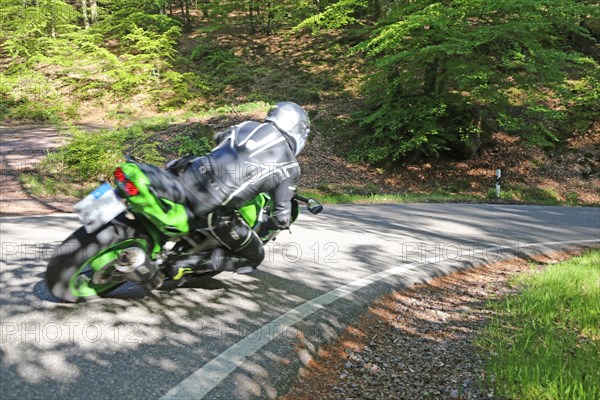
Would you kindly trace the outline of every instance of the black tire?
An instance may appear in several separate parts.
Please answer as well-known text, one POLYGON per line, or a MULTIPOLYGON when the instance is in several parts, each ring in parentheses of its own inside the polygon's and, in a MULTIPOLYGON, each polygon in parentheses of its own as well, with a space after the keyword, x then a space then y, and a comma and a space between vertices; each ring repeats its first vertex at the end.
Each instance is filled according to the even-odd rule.
POLYGON ((48 264, 45 279, 46 285, 51 294, 62 301, 71 302, 77 302, 86 301, 98 298, 114 290, 126 282, 126 278, 112 267, 114 263, 113 255, 117 255, 121 249, 133 246, 144 246, 148 252, 152 247, 152 240, 138 222, 126 218, 123 213, 93 234, 88 234, 83 227, 71 234, 62 244, 58 246, 48 264), (102 269, 102 275, 115 281, 96 285, 88 277, 95 272, 92 265, 97 269, 99 264, 102 269))

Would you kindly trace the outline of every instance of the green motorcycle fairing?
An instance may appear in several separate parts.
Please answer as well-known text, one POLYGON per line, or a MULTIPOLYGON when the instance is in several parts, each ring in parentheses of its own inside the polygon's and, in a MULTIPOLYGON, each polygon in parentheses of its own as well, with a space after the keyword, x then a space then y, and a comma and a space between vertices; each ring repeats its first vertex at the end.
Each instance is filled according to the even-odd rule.
POLYGON ((151 182, 137 164, 129 162, 125 162, 120 165, 125 175, 126 180, 123 182, 116 182, 117 186, 122 192, 126 194, 127 200, 133 212, 144 215, 164 234, 168 236, 181 236, 187 234, 190 228, 187 210, 184 204, 180 204, 164 198, 159 198, 152 193, 151 182), (128 194, 125 185, 135 176, 135 182, 134 184, 138 191, 135 195, 128 194))
POLYGON ((270 196, 266 194, 262 193, 257 196, 246 203, 239 209, 239 213, 245 221, 250 227, 254 228, 258 222, 261 213, 266 204, 271 201, 270 196))
MULTIPOLYGON (((124 162, 120 166, 125 175, 126 181, 116 183, 118 188, 125 194, 132 211, 146 217, 152 225, 156 226, 160 232, 168 236, 182 236, 188 233, 190 229, 187 209, 185 205, 177 203, 165 198, 158 198, 151 188, 151 182, 138 165, 132 162, 124 162), (138 193, 134 195, 128 194, 125 185, 134 178, 138 193)), ((255 228, 263 211, 273 201, 267 193, 261 193, 243 205, 238 211, 242 217, 250 227, 255 228)), ((297 201, 292 200, 292 223, 297 219, 299 212, 297 201)))
MULTIPOLYGON (((273 208, 273 200, 268 194, 262 193, 248 202, 238 210, 242 217, 246 222, 259 236, 264 243, 270 240, 277 233, 278 229, 268 228, 269 224, 263 224, 264 218, 261 217, 263 213, 268 212, 273 208)), ((297 199, 291 199, 291 219, 290 224, 293 224, 297 219, 300 213, 299 205, 297 199)))

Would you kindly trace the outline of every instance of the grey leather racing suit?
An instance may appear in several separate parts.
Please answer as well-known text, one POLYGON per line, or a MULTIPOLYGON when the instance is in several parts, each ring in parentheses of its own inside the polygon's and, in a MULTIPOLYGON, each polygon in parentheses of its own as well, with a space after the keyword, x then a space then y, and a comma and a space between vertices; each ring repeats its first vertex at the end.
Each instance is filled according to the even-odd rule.
POLYGON ((257 267, 265 257, 262 242, 258 236, 235 211, 262 192, 271 194, 274 206, 271 212, 271 223, 274 229, 285 229, 289 227, 292 215, 292 201, 300 175, 300 168, 294 154, 293 141, 289 139, 272 124, 247 121, 219 133, 215 137, 217 145, 211 152, 188 163, 181 175, 182 180, 192 198, 190 206, 200 225, 209 228, 214 237, 223 244, 224 250, 213 252, 213 270, 235 270, 241 267, 257 267))

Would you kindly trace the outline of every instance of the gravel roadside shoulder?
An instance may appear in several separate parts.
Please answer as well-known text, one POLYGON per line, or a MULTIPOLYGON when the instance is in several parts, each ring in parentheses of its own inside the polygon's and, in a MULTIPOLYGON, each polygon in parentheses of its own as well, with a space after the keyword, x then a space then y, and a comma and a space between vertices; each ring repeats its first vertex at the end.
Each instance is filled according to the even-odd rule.
POLYGON ((483 388, 480 383, 485 379, 484 361, 474 342, 479 332, 483 329, 491 315, 485 306, 488 301, 500 298, 516 291, 509 283, 509 279, 517 274, 530 271, 532 265, 542 268, 544 264, 559 262, 580 253, 578 252, 536 256, 529 260, 516 259, 496 263, 442 277, 404 292, 395 292, 376 301, 356 325, 349 326, 343 334, 320 350, 318 358, 313 360, 303 369, 282 400, 337 399, 495 399, 494 390, 483 388))

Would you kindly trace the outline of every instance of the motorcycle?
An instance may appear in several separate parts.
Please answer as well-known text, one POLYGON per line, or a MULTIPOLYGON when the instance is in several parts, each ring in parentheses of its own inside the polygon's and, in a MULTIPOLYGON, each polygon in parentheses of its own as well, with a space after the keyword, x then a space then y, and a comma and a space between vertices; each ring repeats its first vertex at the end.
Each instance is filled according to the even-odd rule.
MULTIPOLYGON (((193 225, 194 215, 186 205, 186 197, 178 180, 159 167, 136 162, 128 158, 125 162, 119 165, 114 172, 114 186, 106 182, 74 206, 83 225, 58 246, 48 263, 45 279, 46 285, 52 295, 65 302, 81 302, 101 297, 130 281, 150 290, 160 287, 166 279, 182 282, 191 277, 212 277, 223 271, 198 268, 199 264, 216 248, 223 245, 204 228, 193 225), (172 177, 171 182, 156 177, 172 177)), ((262 193, 245 204, 237 211, 253 230, 257 232, 263 243, 274 240, 278 232, 266 228, 272 201, 268 194, 262 193)), ((306 203, 309 213, 319 214, 324 208, 317 200, 296 195, 292 201, 293 208, 292 223, 296 221, 299 214, 298 202, 306 203)))

